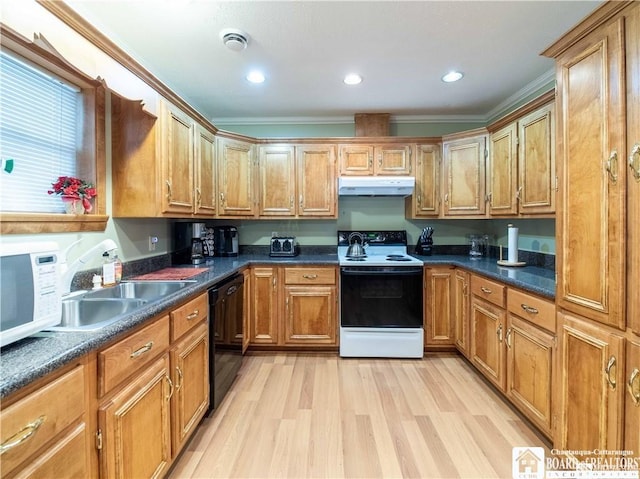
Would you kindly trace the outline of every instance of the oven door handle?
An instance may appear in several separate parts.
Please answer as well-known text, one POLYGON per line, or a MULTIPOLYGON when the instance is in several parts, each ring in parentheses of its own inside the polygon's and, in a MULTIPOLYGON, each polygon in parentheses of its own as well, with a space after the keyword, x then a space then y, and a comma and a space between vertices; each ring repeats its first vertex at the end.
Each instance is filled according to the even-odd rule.
POLYGON ((365 268, 356 268, 342 267, 341 270, 341 274, 347 276, 377 275, 393 275, 397 276, 401 275, 406 276, 421 275, 423 271, 422 267, 412 268, 407 268, 390 270, 388 269, 384 270, 380 270, 365 268))

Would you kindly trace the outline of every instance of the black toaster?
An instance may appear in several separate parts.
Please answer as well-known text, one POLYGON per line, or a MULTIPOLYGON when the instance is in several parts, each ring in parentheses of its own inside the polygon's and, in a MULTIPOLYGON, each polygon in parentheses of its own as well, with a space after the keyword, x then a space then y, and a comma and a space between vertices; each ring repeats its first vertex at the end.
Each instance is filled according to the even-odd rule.
POLYGON ((280 257, 290 257, 297 256, 299 252, 299 248, 296 242, 295 237, 272 237, 270 241, 270 251, 269 256, 280 257))

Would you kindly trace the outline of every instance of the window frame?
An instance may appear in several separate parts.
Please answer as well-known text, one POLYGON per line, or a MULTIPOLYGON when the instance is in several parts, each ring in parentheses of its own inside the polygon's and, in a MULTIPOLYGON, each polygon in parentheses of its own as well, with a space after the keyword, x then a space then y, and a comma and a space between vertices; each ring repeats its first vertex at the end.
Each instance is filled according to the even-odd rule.
POLYGON ((106 213, 106 120, 105 109, 106 85, 100 77, 93 79, 83 73, 62 57, 42 35, 34 34, 34 40, 30 41, 4 24, 0 22, 0 44, 2 49, 22 57, 41 68, 68 81, 81 89, 83 101, 83 133, 82 144, 77 157, 78 176, 94 181, 97 192, 92 213, 83 215, 72 215, 61 213, 26 213, 0 212, 0 234, 28 234, 89 231, 104 231, 109 217, 106 213))

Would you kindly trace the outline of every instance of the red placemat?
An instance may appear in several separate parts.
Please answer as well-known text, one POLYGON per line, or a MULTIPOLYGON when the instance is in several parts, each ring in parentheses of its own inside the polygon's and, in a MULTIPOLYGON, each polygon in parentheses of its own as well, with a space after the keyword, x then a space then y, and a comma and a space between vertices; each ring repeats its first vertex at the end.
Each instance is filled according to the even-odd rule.
POLYGON ((167 268, 131 278, 135 280, 181 280, 190 278, 206 271, 209 268, 167 268))

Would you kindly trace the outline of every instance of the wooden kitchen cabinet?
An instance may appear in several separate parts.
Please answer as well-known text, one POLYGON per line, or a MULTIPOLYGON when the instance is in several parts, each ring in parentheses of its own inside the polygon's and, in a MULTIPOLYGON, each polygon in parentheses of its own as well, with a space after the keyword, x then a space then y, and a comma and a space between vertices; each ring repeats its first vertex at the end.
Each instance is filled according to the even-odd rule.
POLYGON ((517 126, 514 122, 491 134, 489 141, 489 155, 487 181, 487 195, 489 202, 489 214, 494 215, 517 215, 517 202, 516 198, 517 182, 517 155, 518 151, 517 138, 517 126))
POLYGON ((626 343, 626 368, 625 381, 622 386, 626 389, 625 400, 624 425, 625 423, 624 436, 624 449, 635 451, 640 451, 640 337, 636 336, 630 336, 626 343))
MULTIPOLYGON (((172 457, 175 458, 193 433, 206 412, 209 405, 209 336, 208 321, 205 319, 173 345, 170 352, 172 379, 174 386, 174 393, 171 401, 172 457)), ((205 318, 209 316, 205 314, 205 318)))
POLYGON ((383 144, 343 144, 339 145, 340 176, 348 176, 353 175, 360 176, 381 175, 379 176, 412 175, 412 146, 407 144, 395 143, 383 144))
POLYGON ((624 401, 624 337, 594 323, 568 313, 558 312, 558 336, 559 372, 555 386, 558 397, 558 415, 556 432, 554 436, 554 447, 561 449, 576 450, 622 450, 624 401))
POLYGON ((30 392, 16 400, 4 400, 0 414, 0 443, 2 447, 2 476, 7 478, 12 477, 68 477, 83 478, 95 475, 90 473, 89 450, 92 444, 89 438, 86 416, 89 407, 85 400, 85 391, 88 386, 85 361, 78 361, 60 373, 56 373, 53 378, 48 377, 35 384, 30 392))
MULTIPOLYGON (((624 166, 625 134, 625 65, 624 18, 618 15, 571 43, 571 38, 562 40, 548 49, 544 54, 556 57, 557 107, 557 151, 559 186, 556 232, 558 240, 557 257, 557 303, 560 308, 620 329, 625 329, 625 195, 627 170, 624 166)), ((614 3, 606 9, 622 8, 614 3)), ((631 42, 637 45, 637 35, 631 42)))
POLYGON ((417 218, 438 217, 440 213, 440 207, 441 203, 440 192, 441 152, 441 145, 417 145, 416 149, 415 168, 415 178, 416 180, 414 193, 405 199, 405 216, 408 218, 417 218))
POLYGON ((435 346, 452 346, 455 342, 455 317, 453 313, 453 296, 455 277, 455 267, 427 267, 425 271, 425 283, 424 308, 425 314, 424 335, 425 347, 428 349, 435 346))
POLYGON ((490 134, 489 160, 487 166, 487 196, 489 203, 489 214, 493 216, 501 216, 551 214, 555 213, 555 120, 554 91, 537 98, 490 126, 490 134))
POLYGON ((152 477, 160 477, 165 474, 171 462, 171 444, 170 399, 174 389, 169 376, 169 356, 166 352, 132 379, 120 390, 100 406, 98 413, 98 422, 100 429, 101 452, 100 456, 101 476, 113 478, 152 477))
POLYGON ((287 145, 268 145, 259 147, 258 159, 259 169, 259 216, 296 216, 296 180, 294 147, 287 145))
POLYGON ((141 104, 112 95, 112 184, 113 188, 112 213, 114 217, 153 217, 186 218, 197 216, 212 217, 215 213, 215 163, 212 132, 196 122, 184 112, 163 99, 159 100, 159 118, 144 111, 141 104))
POLYGON ((162 213, 178 213, 191 214, 194 210, 194 191, 193 187, 194 171, 193 165, 194 155, 194 135, 195 128, 193 120, 179 109, 165 101, 160 101, 160 120, 161 163, 164 193, 161 197, 162 213))
POLYGON ((283 341, 284 345, 318 344, 337 345, 337 292, 336 267, 286 267, 284 271, 284 336, 283 341))
POLYGON ((471 301, 471 360, 481 373, 502 391, 505 391, 505 350, 503 344, 504 336, 506 329, 506 311, 485 300, 473 295, 471 301))
POLYGON ((442 193, 443 197, 443 216, 484 216, 486 209, 485 186, 485 170, 488 136, 485 129, 479 129, 459 134, 443 136, 443 174, 444 180, 442 193))
POLYGON ((335 173, 335 145, 304 145, 265 145, 259 147, 259 217, 319 217, 336 218, 336 197, 337 185, 335 173))
POLYGON ((522 412, 549 438, 553 437, 553 381, 555 369, 554 364, 556 358, 555 323, 555 307, 554 303, 524 292, 509 288, 507 293, 508 299, 508 309, 507 328, 505 336, 506 354, 506 395, 515 406, 522 412))
POLYGON ((218 182, 217 189, 219 197, 217 213, 219 217, 254 217, 257 213, 257 203, 255 195, 254 146, 248 142, 229 138, 217 137, 218 182))
POLYGON ((295 145, 297 176, 297 193, 298 197, 297 212, 300 217, 312 217, 337 218, 336 200, 337 192, 336 167, 336 145, 295 145))
POLYGON ((470 292, 470 274, 462 269, 456 269, 454 279, 452 297, 452 310, 454 325, 454 338, 456 347, 465 357, 470 358, 470 292))
POLYGON ((201 215, 210 218, 216 216, 217 204, 216 182, 217 176, 217 165, 215 155, 216 150, 215 141, 215 136, 208 130, 196 123, 195 128, 196 139, 194 153, 194 191, 195 195, 194 214, 199 216, 201 215))
POLYGON ((250 343, 256 345, 277 345, 279 340, 278 319, 279 303, 278 284, 279 268, 275 267, 260 266, 251 268, 251 287, 253 292, 251 306, 250 343))

